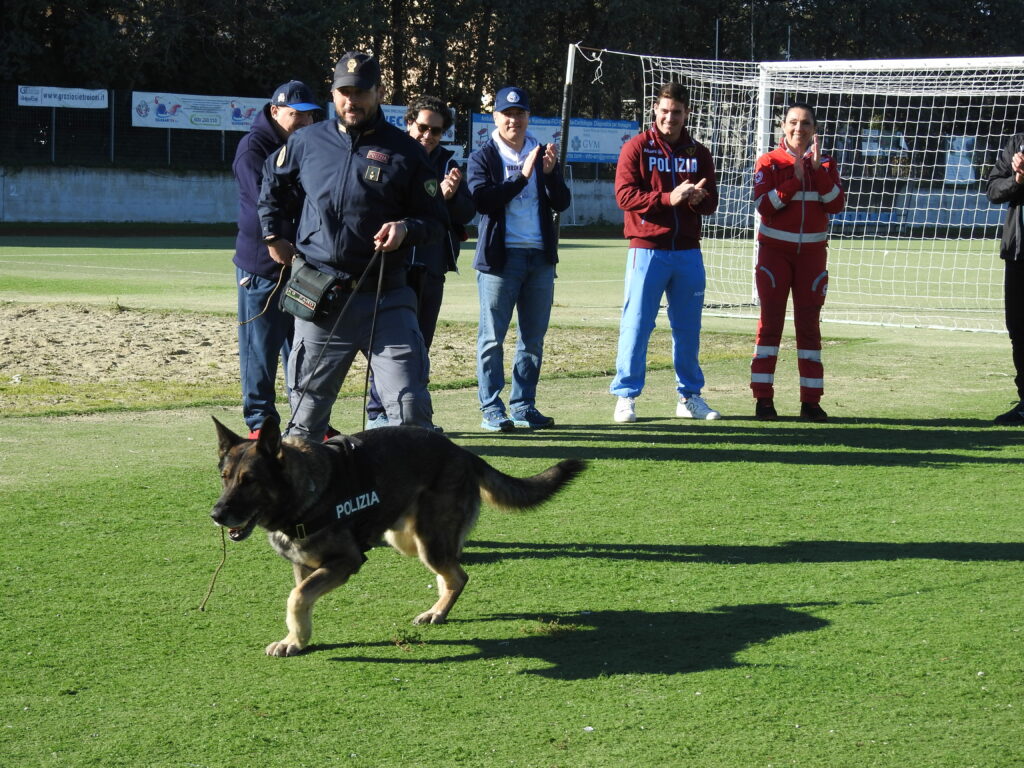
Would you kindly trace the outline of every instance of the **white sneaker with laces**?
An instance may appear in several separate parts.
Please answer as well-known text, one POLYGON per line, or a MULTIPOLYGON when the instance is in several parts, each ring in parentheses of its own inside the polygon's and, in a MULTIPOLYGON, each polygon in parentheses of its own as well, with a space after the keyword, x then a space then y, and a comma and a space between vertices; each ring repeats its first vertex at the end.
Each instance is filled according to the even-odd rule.
POLYGON ((615 422, 620 423, 632 423, 636 421, 635 404, 635 398, 629 397, 618 397, 613 417, 615 422))
POLYGON ((717 420, 722 418, 720 413, 712 409, 699 395, 694 395, 687 398, 680 396, 676 410, 676 416, 683 418, 691 418, 703 420, 717 420))

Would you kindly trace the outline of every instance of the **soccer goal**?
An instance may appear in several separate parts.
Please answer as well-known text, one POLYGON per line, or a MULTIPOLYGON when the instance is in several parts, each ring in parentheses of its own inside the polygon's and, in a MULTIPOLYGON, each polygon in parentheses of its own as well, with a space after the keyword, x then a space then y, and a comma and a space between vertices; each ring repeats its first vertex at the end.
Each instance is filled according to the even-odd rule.
POLYGON ((756 318, 757 312, 752 286, 755 217, 750 198, 752 167, 757 156, 778 144, 782 108, 791 101, 805 101, 816 108, 824 151, 837 160, 847 194, 847 210, 832 219, 829 294, 822 317, 828 321, 991 331, 1003 331, 1002 264, 998 257, 998 239, 1004 210, 987 202, 984 181, 1006 136, 1024 129, 1024 57, 973 59, 804 62, 732 62, 660 57, 578 48, 575 54, 592 63, 598 77, 603 56, 634 56, 642 69, 645 128, 660 84, 674 79, 691 90, 690 132, 711 149, 717 166, 720 195, 719 211, 705 222, 704 254, 708 273, 706 313, 756 318))

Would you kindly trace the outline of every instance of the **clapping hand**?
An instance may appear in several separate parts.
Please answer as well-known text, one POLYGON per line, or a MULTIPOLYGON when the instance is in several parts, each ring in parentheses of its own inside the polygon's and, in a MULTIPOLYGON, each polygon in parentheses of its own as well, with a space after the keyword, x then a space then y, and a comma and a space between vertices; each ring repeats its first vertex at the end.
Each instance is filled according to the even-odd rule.
POLYGON ((462 179, 462 171, 457 167, 453 167, 441 181, 440 185, 443 196, 446 201, 451 199, 457 190, 462 179))

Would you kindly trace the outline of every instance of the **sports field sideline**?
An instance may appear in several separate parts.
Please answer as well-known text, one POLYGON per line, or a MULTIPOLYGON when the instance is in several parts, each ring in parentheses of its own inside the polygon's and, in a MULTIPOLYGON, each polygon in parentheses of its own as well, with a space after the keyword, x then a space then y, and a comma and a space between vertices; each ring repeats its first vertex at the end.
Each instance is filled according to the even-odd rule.
MULTIPOLYGON (((280 635, 291 570, 258 536, 230 548, 206 612, 197 611, 221 556, 221 540, 207 517, 218 490, 212 415, 239 429, 231 345, 234 303, 229 238, 0 238, 0 401, 18 409, 0 414, 0 515, 6 534, 0 566, 5 591, 0 632, 8 657, 0 690, 0 764, 16 766, 812 766, 1018 766, 1024 699, 1023 526, 1019 512, 1024 431, 990 425, 1014 394, 1006 335, 826 324, 826 425, 796 422, 795 351, 784 347, 778 370, 780 422, 754 422, 748 384, 753 321, 705 318, 707 398, 726 418, 718 423, 675 420, 667 334, 656 332, 649 381, 634 425, 613 425, 608 389, 622 288, 622 242, 569 240, 562 246, 551 343, 538 403, 559 422, 553 431, 502 436, 482 432, 463 357, 474 336, 475 289, 468 248, 448 287, 434 401, 437 420, 455 440, 507 472, 525 476, 569 455, 586 458, 592 466, 565 494, 541 510, 512 516, 486 508, 465 552, 470 584, 446 626, 412 627, 409 620, 434 599, 422 566, 385 549, 372 550, 362 572, 317 606, 312 652, 293 659, 268 659, 261 649, 280 635), (209 363, 178 367, 173 354, 144 378, 133 374, 130 360, 170 328, 204 328, 209 363), (14 367, 28 351, 67 358, 67 370, 32 376, 14 367), (122 368, 90 368, 113 338, 127 351, 122 368), (36 331, 47 312, 77 321, 75 333, 36 331), (44 410, 25 406, 32 398, 51 400, 44 410)), ((355 393, 339 402, 337 425, 357 431, 361 399, 355 393)))

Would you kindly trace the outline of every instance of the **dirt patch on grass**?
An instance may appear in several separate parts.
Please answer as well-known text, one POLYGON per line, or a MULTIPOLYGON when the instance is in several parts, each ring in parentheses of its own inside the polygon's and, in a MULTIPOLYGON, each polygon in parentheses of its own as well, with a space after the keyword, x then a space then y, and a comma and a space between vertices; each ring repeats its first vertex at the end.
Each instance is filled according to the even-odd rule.
POLYGON ((38 306, 8 304, 0 306, 0 374, 5 378, 44 377, 69 383, 101 380, 111 382, 170 379, 186 382, 229 379, 237 375, 237 333, 235 323, 229 318, 195 314, 173 314, 81 306, 38 306))
MULTIPOLYGON (((9 415, 75 413, 133 407, 177 407, 215 403, 232 404, 238 401, 237 325, 233 316, 147 311, 116 307, 0 303, 0 414, 9 415)), ((546 337, 544 377, 610 376, 614 368, 617 328, 552 328, 546 337)), ((431 388, 444 389, 475 386, 476 324, 439 324, 431 352, 431 388)), ((750 339, 744 336, 704 335, 702 358, 741 357, 749 355, 750 339)), ((648 361, 651 369, 670 366, 672 345, 667 330, 655 331, 648 361)), ((361 392, 364 363, 360 357, 347 380, 343 393, 361 392)), ((514 329, 506 341, 506 357, 510 359, 515 347, 514 329)))

